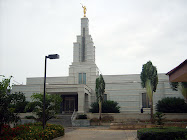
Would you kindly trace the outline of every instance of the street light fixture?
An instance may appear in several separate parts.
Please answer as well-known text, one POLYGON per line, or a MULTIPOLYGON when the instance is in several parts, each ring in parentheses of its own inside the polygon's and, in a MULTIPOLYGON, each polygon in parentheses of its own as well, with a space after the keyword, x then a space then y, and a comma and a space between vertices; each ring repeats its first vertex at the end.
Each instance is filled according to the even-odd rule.
POLYGON ((44 88, 43 101, 43 129, 45 129, 45 99, 46 85, 46 68, 47 62, 47 58, 52 59, 59 59, 59 55, 57 54, 51 54, 47 56, 45 56, 45 64, 44 77, 44 88))

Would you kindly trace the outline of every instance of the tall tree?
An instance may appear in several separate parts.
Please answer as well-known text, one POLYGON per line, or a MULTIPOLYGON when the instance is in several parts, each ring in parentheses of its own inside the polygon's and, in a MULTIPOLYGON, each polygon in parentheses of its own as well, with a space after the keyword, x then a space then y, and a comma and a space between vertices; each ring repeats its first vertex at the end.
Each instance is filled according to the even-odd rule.
POLYGON ((170 85, 173 90, 178 91, 178 89, 179 89, 184 97, 185 103, 187 103, 187 82, 171 82, 170 85))
POLYGON ((100 73, 100 75, 96 80, 96 85, 95 89, 96 93, 97 101, 99 105, 99 119, 101 123, 101 118, 102 108, 103 98, 105 90, 105 82, 103 77, 100 73))
POLYGON ((15 123, 17 123, 19 119, 20 119, 16 113, 14 113, 14 109, 13 111, 10 107, 9 109, 9 104, 10 104, 12 100, 13 99, 9 98, 10 90, 11 90, 10 81, 12 77, 12 76, 9 78, 4 78, 4 75, 3 78, 1 82, 0 83, 0 136, 1 134, 1 130, 3 129, 1 129, 4 124, 15 123))
POLYGON ((140 74, 141 84, 142 88, 146 88, 146 90, 150 104, 151 112, 151 121, 153 124, 154 119, 153 118, 153 92, 156 92, 157 85, 158 83, 158 79, 157 70, 155 66, 153 66, 151 61, 148 61, 147 63, 143 65, 141 75, 140 74))
MULTIPOLYGON (((56 94, 46 94, 46 98, 45 105, 46 109, 45 110, 45 125, 47 121, 54 117, 55 114, 59 113, 60 109, 60 104, 62 101, 62 99, 60 95, 56 94)), ((38 117, 38 121, 44 122, 43 121, 43 94, 39 93, 33 93, 33 95, 31 97, 33 102, 30 102, 28 106, 27 106, 28 108, 30 104, 32 107, 33 103, 35 105, 35 109, 32 111, 35 112, 38 117)))

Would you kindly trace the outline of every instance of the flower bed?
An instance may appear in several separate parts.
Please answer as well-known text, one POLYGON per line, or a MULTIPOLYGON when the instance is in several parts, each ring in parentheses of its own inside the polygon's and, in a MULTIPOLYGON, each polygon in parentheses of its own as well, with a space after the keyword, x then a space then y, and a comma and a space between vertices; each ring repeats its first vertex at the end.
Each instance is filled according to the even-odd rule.
POLYGON ((40 140, 53 140, 51 139, 61 136, 65 135, 64 134, 64 128, 62 126, 58 125, 47 124, 45 129, 43 130, 41 123, 36 123, 32 124, 27 124, 16 126, 15 128, 11 128, 8 126, 4 126, 3 128, 2 137, 1 135, 0 140, 31 140, 35 139, 40 140))

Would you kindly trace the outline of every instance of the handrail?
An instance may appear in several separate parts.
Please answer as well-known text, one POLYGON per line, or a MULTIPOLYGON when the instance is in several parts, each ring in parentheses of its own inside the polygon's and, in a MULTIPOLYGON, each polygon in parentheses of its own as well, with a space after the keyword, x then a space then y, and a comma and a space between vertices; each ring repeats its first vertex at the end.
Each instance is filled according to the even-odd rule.
POLYGON ((71 121, 75 120, 75 119, 77 115, 77 113, 75 109, 74 110, 74 111, 71 117, 71 121))

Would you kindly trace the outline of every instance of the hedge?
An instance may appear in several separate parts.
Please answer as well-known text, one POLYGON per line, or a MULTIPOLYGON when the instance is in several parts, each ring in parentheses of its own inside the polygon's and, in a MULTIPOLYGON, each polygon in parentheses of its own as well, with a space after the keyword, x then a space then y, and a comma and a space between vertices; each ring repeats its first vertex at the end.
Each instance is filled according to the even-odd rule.
POLYGON ((140 140, 171 140, 182 139, 186 139, 187 137, 187 129, 175 127, 169 127, 165 128, 161 128, 163 129, 157 128, 146 128, 137 130, 137 138, 140 140))
MULTIPOLYGON (((120 113, 120 107, 119 107, 117 102, 116 101, 112 101, 109 100, 105 101, 104 101, 102 105, 102 113, 120 113)), ((99 106, 98 102, 95 102, 91 104, 91 107, 89 111, 93 113, 99 113, 99 106)))
POLYGON ((159 100, 156 106, 156 110, 159 112, 168 113, 187 113, 187 105, 184 101, 184 99, 173 97, 165 97, 167 98, 163 98, 162 100, 159 100))

